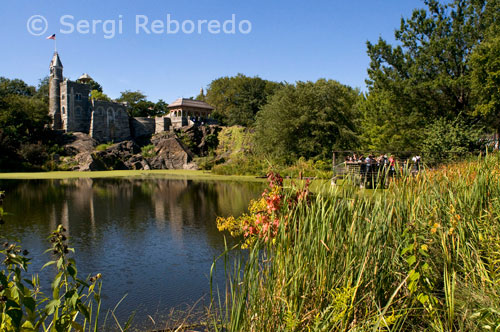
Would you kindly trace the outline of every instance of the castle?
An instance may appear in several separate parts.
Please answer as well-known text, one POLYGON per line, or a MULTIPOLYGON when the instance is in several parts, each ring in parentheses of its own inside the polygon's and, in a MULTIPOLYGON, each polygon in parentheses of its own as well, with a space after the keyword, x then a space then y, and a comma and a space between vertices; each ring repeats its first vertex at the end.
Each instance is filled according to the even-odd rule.
POLYGON ((168 105, 168 114, 160 117, 132 117, 127 113, 127 104, 111 101, 95 100, 90 97, 91 86, 86 83, 93 79, 87 74, 82 75, 77 83, 63 78, 63 66, 58 53, 55 52, 50 64, 49 91, 49 113, 53 121, 52 125, 53 129, 68 132, 82 132, 88 134, 99 142, 118 142, 135 138, 154 135, 153 134, 198 123, 213 123, 211 115, 214 108, 208 104, 202 101, 180 98, 168 105))

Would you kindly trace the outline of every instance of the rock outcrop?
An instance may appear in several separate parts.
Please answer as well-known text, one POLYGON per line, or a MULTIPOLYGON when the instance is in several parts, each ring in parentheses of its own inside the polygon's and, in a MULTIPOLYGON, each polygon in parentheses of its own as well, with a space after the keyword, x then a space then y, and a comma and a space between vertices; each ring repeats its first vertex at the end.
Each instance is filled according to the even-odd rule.
POLYGON ((152 169, 197 169, 197 167, 192 163, 194 156, 192 152, 173 134, 169 133, 153 136, 152 141, 153 145, 154 143, 156 156, 150 159, 150 164, 152 169))
POLYGON ((166 132, 153 136, 150 143, 154 145, 154 152, 152 156, 145 157, 142 152, 140 146, 134 141, 124 141, 110 146, 101 151, 95 151, 98 143, 86 134, 74 133, 64 146, 64 151, 67 156, 64 161, 69 169, 76 171, 128 170, 172 169, 198 169, 198 166, 193 161, 195 156, 185 144, 173 133, 166 132))
POLYGON ((190 125, 177 130, 180 137, 185 137, 186 141, 190 143, 189 148, 195 155, 200 156, 206 156, 210 150, 216 149, 218 144, 218 135, 222 128, 221 126, 217 125, 210 125, 202 126, 190 125))
POLYGON ((98 143, 91 137, 88 134, 77 132, 69 134, 65 134, 63 139, 64 149, 64 153, 69 156, 76 155, 80 153, 90 153, 94 150, 98 143))

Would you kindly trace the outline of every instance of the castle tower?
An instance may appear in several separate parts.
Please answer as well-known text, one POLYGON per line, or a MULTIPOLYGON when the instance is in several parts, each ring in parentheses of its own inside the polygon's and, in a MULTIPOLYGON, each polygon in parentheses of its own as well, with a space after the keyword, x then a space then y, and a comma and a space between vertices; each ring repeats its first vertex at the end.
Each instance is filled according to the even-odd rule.
POLYGON ((53 120, 53 129, 59 130, 64 128, 63 127, 61 115, 60 90, 60 84, 63 80, 63 66, 57 52, 55 52, 51 61, 50 66, 49 91, 49 114, 53 120))

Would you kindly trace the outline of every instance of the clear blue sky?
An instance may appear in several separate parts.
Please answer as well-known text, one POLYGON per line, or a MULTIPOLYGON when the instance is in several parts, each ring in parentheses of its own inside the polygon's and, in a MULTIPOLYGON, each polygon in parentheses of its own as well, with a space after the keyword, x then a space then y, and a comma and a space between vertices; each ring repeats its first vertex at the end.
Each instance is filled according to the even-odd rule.
MULTIPOLYGON (((64 76, 73 80, 86 71, 102 85, 106 94, 115 99, 124 90, 142 90, 152 102, 161 99, 170 102, 179 97, 188 97, 197 95, 201 87, 205 87, 215 78, 241 73, 252 76, 256 75, 269 80, 293 82, 326 78, 338 80, 342 83, 365 89, 366 71, 369 61, 366 51, 366 40, 375 42, 380 36, 392 42, 394 38, 394 30, 399 26, 401 17, 408 17, 414 8, 424 7, 422 0, 288 0, 246 1, 232 0, 148 0, 142 1, 110 0, 88 1, 64 0, 3 0, 0 5, 0 25, 2 33, 2 50, 0 54, 0 76, 22 79, 31 84, 37 84, 38 80, 48 74, 48 67, 54 48, 53 41, 44 39, 53 33, 57 33, 57 45, 64 67, 64 76), (202 33, 148 34, 142 29, 136 34, 136 15, 145 15, 150 20, 167 20, 167 14, 179 21, 217 20, 222 23, 236 14, 236 34, 211 34, 202 23, 202 33), (107 38, 101 23, 96 23, 96 33, 78 33, 76 23, 82 20, 116 20, 115 38, 107 38), (48 23, 48 30, 40 36, 31 35, 27 29, 28 19, 34 15, 43 15, 48 23), (251 21, 252 29, 248 34, 239 33, 238 24, 243 20, 251 21), (75 28, 75 32, 63 34, 61 30, 68 31, 70 23, 75 28), (63 25, 60 18, 70 14, 73 18, 66 18, 63 25), (120 34, 118 30, 120 20, 123 27, 120 34)), ((41 22, 34 22, 34 27, 41 31, 41 22)), ((80 29, 85 32, 85 22, 80 29)), ((186 22, 186 30, 191 28, 186 22)))

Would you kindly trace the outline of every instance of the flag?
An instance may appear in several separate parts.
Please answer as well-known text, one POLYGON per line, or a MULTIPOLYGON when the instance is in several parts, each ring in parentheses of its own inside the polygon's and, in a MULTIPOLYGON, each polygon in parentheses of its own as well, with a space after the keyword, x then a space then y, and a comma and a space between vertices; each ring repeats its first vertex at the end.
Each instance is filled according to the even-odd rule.
POLYGON ((56 34, 52 34, 52 35, 46 38, 46 39, 50 39, 55 40, 56 38, 56 34))

